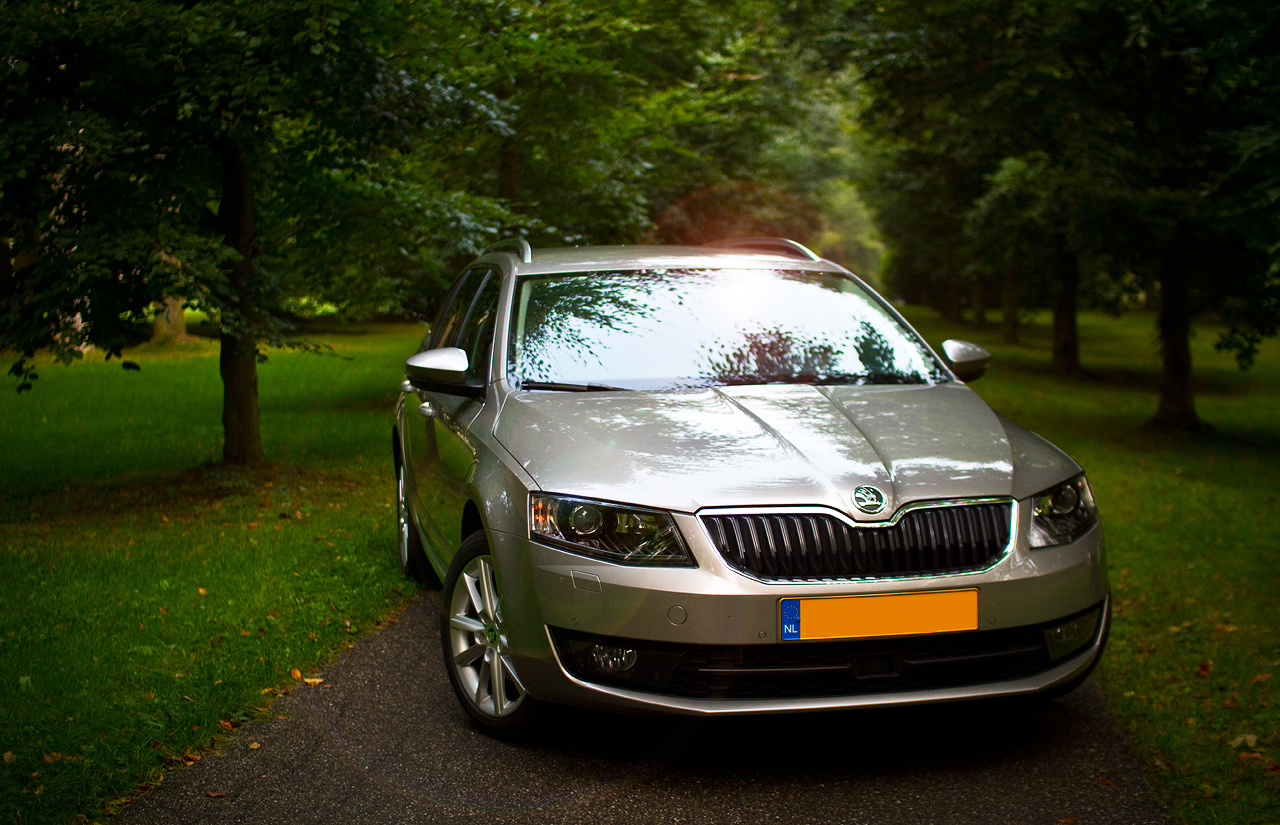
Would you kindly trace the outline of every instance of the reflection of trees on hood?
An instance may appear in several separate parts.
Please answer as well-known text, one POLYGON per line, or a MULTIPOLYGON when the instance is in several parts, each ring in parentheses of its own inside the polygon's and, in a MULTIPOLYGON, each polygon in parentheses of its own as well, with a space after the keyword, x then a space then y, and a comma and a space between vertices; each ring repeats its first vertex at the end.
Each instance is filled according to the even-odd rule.
POLYGON ((523 289, 532 290, 526 306, 522 341, 517 342, 516 350, 519 354, 518 375, 527 380, 555 380, 555 376, 549 354, 573 350, 585 360, 594 354, 593 349, 603 346, 596 338, 596 329, 620 330, 637 328, 637 321, 648 317, 656 307, 649 301, 654 291, 680 277, 689 277, 687 272, 674 270, 613 273, 579 273, 569 276, 525 281, 523 289))

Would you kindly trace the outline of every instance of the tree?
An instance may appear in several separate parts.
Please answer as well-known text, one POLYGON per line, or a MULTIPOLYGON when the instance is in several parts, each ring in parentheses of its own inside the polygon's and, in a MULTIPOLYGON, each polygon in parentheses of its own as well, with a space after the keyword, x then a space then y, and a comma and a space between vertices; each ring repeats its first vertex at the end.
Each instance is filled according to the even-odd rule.
POLYGON ((445 135, 467 120, 494 120, 483 95, 467 98, 449 84, 449 56, 437 44, 450 41, 448 10, 429 2, 410 6, 390 0, 241 0, 188 4, 148 0, 90 3, 24 1, 8 3, 0 43, 7 69, 3 87, 4 127, 0 140, 0 234, 8 244, 0 277, 0 345, 21 353, 11 372, 20 378, 19 390, 31 388, 31 357, 45 347, 67 362, 88 342, 117 357, 151 303, 172 295, 209 310, 220 326, 226 462, 261 461, 256 369, 267 345, 298 345, 283 311, 290 284, 282 269, 267 265, 298 237, 341 223, 349 190, 379 177, 378 161, 394 149, 407 149, 431 128, 445 135))
POLYGON ((896 216, 938 215, 938 253, 978 269, 1009 271, 1008 246, 1037 247, 1048 257, 1056 288, 1054 364, 1064 372, 1079 369, 1073 318, 1083 259, 1110 261, 1115 272, 1136 274, 1158 287, 1163 373, 1155 427, 1196 430, 1188 337, 1197 313, 1221 311, 1231 324, 1219 345, 1236 351, 1246 366, 1261 336, 1275 333, 1278 319, 1274 253, 1278 236, 1274 139, 1280 114, 1277 12, 1268 3, 1204 4, 1184 0, 1060 3, 1019 0, 890 0, 849 8, 845 51, 862 70, 870 100, 863 122, 883 147, 884 170, 871 202, 878 203, 895 260, 903 259, 906 238, 919 246, 921 229, 896 230, 896 216), (954 227, 963 213, 967 246, 954 227))

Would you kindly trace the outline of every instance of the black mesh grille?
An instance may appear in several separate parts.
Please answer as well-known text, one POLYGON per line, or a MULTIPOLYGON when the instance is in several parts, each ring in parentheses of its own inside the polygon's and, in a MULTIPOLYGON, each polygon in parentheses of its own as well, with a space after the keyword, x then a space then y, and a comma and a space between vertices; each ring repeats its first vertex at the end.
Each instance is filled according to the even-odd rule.
POLYGON ((721 555, 732 567, 766 581, 837 580, 947 574, 985 569, 1000 557, 1009 543, 1011 506, 1008 502, 918 509, 908 512, 893 526, 852 526, 833 516, 819 513, 790 513, 703 515, 702 522, 721 555))

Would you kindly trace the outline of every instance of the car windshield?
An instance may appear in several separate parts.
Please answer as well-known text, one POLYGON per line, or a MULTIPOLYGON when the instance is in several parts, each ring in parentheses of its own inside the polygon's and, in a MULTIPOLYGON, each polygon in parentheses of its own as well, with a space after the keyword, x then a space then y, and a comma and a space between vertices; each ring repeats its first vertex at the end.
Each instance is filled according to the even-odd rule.
POLYGON ((918 338, 854 280, 836 273, 725 268, 586 272, 566 275, 526 276, 517 282, 509 349, 509 376, 514 385, 535 388, 599 388, 654 389, 776 383, 849 384, 915 384, 945 380, 947 376, 918 338))

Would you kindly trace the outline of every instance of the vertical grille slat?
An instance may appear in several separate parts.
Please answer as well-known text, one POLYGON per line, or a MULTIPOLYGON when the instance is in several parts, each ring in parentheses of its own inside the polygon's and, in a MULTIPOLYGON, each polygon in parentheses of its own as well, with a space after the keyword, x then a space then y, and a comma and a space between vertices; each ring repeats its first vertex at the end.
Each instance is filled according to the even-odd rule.
POLYGON ((1011 506, 1008 502, 922 508, 909 511, 894 525, 852 525, 832 515, 821 513, 757 513, 701 516, 713 544, 731 567, 761 579, 777 581, 862 579, 946 574, 985 569, 1002 556, 1009 541, 1011 506))

